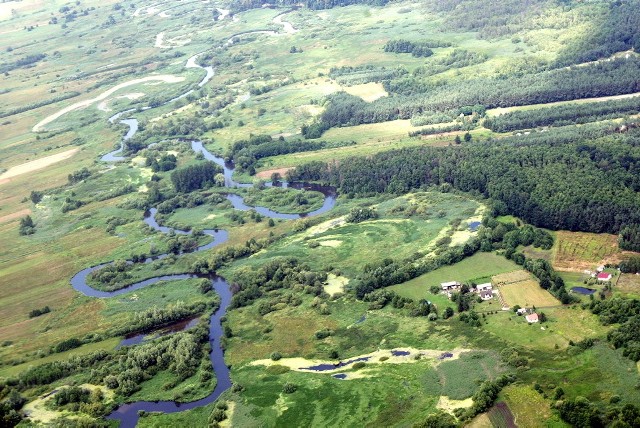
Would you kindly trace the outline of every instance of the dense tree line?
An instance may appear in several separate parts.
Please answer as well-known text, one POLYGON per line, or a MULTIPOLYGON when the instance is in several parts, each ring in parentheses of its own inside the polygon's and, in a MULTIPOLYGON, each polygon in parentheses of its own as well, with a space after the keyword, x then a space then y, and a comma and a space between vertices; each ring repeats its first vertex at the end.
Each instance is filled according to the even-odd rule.
POLYGON ((64 93, 52 98, 21 105, 11 109, 10 110, 0 111, 0 118, 8 117, 9 116, 32 110, 48 105, 79 96, 82 93, 75 91, 64 93))
MULTIPOLYGON (((441 73, 451 69, 458 69, 472 65, 483 63, 488 60, 488 54, 473 52, 463 49, 455 49, 446 56, 439 58, 432 58, 424 65, 417 67, 413 72, 413 77, 426 77, 441 73)), ((397 83, 393 82, 398 86, 402 86, 397 83)))
POLYGON ((36 63, 46 58, 46 54, 40 53, 39 54, 29 55, 22 58, 16 60, 12 62, 0 64, 0 73, 3 74, 18 68, 26 67, 31 66, 36 63))
POLYGON ((365 65, 360 66, 352 66, 332 67, 328 75, 342 85, 354 85, 372 82, 378 82, 400 77, 407 74, 408 72, 405 68, 400 66, 392 69, 389 69, 383 66, 365 65))
POLYGON ((640 252, 640 224, 634 224, 623 227, 620 231, 618 242, 620 249, 626 250, 640 252))
POLYGON ((607 339, 614 347, 623 349, 623 355, 635 361, 640 361, 640 300, 615 297, 615 298, 599 301, 592 301, 589 306, 592 312, 598 316, 601 323, 605 325, 618 324, 618 326, 608 332, 607 339))
POLYGON ((636 52, 640 51, 640 34, 638 30, 640 26, 640 0, 621 0, 612 2, 599 3, 592 3, 592 7, 596 9, 600 15, 594 14, 594 26, 585 36, 578 38, 576 42, 567 46, 560 54, 557 61, 559 65, 568 65, 606 58, 615 53, 635 49, 636 52))
POLYGON ((636 77, 640 72, 640 59, 633 57, 626 60, 611 61, 580 67, 558 69, 520 76, 506 76, 481 78, 445 83, 435 83, 417 86, 411 80, 406 86, 400 86, 394 81, 386 82, 385 87, 392 95, 367 103, 360 98, 343 93, 332 94, 327 97, 326 108, 316 126, 324 131, 332 127, 389 121, 397 119, 408 119, 416 115, 453 110, 464 106, 481 105, 486 108, 505 107, 562 101, 622 94, 640 92, 640 82, 636 77))
POLYGON ((383 48, 385 52, 404 53, 411 53, 415 57, 428 57, 433 55, 431 43, 427 42, 414 42, 401 39, 396 40, 389 40, 383 48))
POLYGON ((562 105, 537 109, 514 111, 485 119, 484 126, 495 132, 505 132, 547 126, 562 126, 574 124, 580 124, 609 119, 640 113, 640 97, 633 98, 600 102, 562 105))
POLYGON ((210 161, 206 161, 174 170, 171 175, 171 180, 177 192, 186 193, 203 188, 210 187, 214 184, 214 175, 224 172, 221 167, 210 161))
POLYGON ((602 427, 606 426, 615 427, 635 427, 640 426, 640 409, 635 405, 631 404, 619 405, 620 397, 614 396, 611 403, 606 406, 600 406, 593 403, 583 397, 577 397, 572 400, 567 400, 559 401, 555 406, 564 421, 576 427, 602 427))
POLYGON ((446 24, 448 28, 462 32, 477 32, 480 38, 492 39, 516 33, 530 26, 537 29, 535 19, 550 9, 557 6, 557 2, 552 0, 463 0, 428 0, 426 4, 432 10, 442 13, 446 20, 446 24))
POLYGON ((313 10, 317 10, 330 9, 334 7, 341 7, 356 4, 365 4, 373 6, 383 6, 388 3, 388 0, 305 0, 301 1, 295 0, 233 0, 230 4, 230 9, 235 12, 243 11, 249 9, 260 8, 267 5, 282 7, 298 6, 300 5, 313 10))
POLYGON ((400 194, 426 186, 449 184, 462 191, 475 192, 498 202, 498 210, 515 215, 536 226, 555 229, 616 233, 627 225, 640 223, 640 148, 638 144, 639 131, 634 128, 623 134, 614 134, 611 125, 561 128, 548 132, 451 147, 418 147, 380 153, 369 157, 355 157, 327 164, 316 162, 300 166, 289 174, 291 179, 320 180, 340 188, 342 193, 363 195, 381 193, 400 194))
POLYGON ((250 174, 255 173, 255 168, 257 161, 263 158, 285 154, 303 152, 354 145, 355 141, 345 142, 311 141, 295 140, 286 140, 283 138, 274 139, 268 135, 255 135, 246 140, 237 141, 232 144, 225 155, 225 159, 233 162, 236 168, 240 171, 246 171, 250 174))
POLYGON ((626 273, 640 273, 640 256, 632 256, 627 259, 623 260, 620 264, 620 268, 621 272, 626 273))

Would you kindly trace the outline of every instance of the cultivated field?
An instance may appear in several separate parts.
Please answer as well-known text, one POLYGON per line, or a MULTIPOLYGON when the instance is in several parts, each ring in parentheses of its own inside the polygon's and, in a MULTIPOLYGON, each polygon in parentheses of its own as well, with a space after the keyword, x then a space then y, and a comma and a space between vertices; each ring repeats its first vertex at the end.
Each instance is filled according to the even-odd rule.
POLYGON ((517 305, 524 307, 541 307, 556 306, 561 303, 547 291, 541 288, 536 280, 532 279, 529 273, 524 271, 521 277, 527 277, 530 279, 521 279, 505 283, 503 278, 498 282, 494 279, 494 284, 505 284, 497 286, 503 303, 510 307, 517 305))
POLYGON ((558 231, 556 234, 556 242, 553 249, 554 255, 552 263, 554 267, 559 270, 573 271, 594 270, 597 266, 607 263, 616 263, 620 261, 621 252, 618 247, 616 235, 576 232, 558 231))

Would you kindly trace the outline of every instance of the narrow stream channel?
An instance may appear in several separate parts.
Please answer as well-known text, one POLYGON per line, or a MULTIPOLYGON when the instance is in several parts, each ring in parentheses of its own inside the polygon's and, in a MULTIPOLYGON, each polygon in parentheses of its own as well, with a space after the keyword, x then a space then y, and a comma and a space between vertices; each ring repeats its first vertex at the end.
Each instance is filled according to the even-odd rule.
MULTIPOLYGON (((172 413, 184 411, 212 403, 225 391, 231 387, 230 372, 224 361, 224 354, 220 344, 222 333, 221 318, 225 316, 232 297, 229 285, 225 279, 216 275, 180 274, 164 275, 151 278, 132 284, 124 288, 111 292, 96 290, 87 284, 87 275, 113 262, 108 262, 84 269, 73 276, 70 282, 75 290, 89 297, 102 298, 110 298, 134 291, 159 282, 193 278, 210 278, 214 290, 220 295, 220 305, 217 311, 211 315, 209 326, 209 340, 211 347, 210 358, 217 381, 215 388, 207 397, 188 403, 181 403, 173 401, 163 401, 153 402, 141 401, 124 404, 108 415, 107 419, 120 421, 120 426, 124 428, 136 426, 139 416, 138 411, 172 413)), ((303 214, 282 214, 265 207, 252 207, 245 204, 242 196, 231 193, 225 195, 235 209, 242 210, 254 209, 263 216, 276 219, 294 219, 322 214, 333 208, 336 202, 336 191, 333 187, 301 182, 278 182, 277 186, 319 191, 325 195, 323 206, 315 211, 303 214)), ((193 151, 204 154, 205 159, 213 161, 224 168, 225 188, 250 187, 253 184, 239 183, 233 180, 233 165, 224 162, 222 158, 212 154, 197 140, 191 143, 193 151)), ((138 121, 134 117, 119 122, 129 125, 129 130, 122 140, 120 149, 103 156, 101 160, 108 162, 118 162, 126 158, 118 155, 123 151, 123 142, 134 136, 138 129, 138 121)), ((198 247, 195 251, 204 251, 220 245, 228 240, 228 232, 223 230, 203 230, 204 234, 211 236, 213 240, 208 244, 198 247)), ((157 209, 152 207, 145 216, 145 223, 156 230, 166 234, 172 230, 178 234, 190 234, 190 231, 173 229, 159 225, 156 219, 157 209)), ((145 263, 168 257, 168 253, 146 258, 145 263)), ((122 115, 133 110, 128 110, 112 116, 109 120, 113 123, 122 115)), ((213 74, 207 68, 203 68, 208 72, 200 86, 210 79, 213 74)), ((189 64, 195 64, 196 55, 189 59, 189 64)), ((268 182, 267 186, 274 185, 268 182)))

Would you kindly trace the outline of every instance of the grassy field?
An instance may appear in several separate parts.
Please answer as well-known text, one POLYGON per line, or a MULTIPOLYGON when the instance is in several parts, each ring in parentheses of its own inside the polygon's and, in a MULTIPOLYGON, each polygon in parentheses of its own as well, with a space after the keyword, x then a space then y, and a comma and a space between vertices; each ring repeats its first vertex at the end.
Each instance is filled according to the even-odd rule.
POLYGON ((504 272, 508 272, 518 269, 518 265, 504 258, 493 253, 478 253, 460 262, 450 266, 445 266, 416 278, 405 283, 392 286, 390 289, 396 292, 401 296, 416 299, 426 298, 430 300, 436 297, 428 290, 432 285, 439 285, 443 282, 456 281, 463 283, 472 281, 477 283, 490 282, 491 276, 504 272))
POLYGON ((633 274, 621 274, 619 279, 614 288, 614 292, 619 292, 627 296, 636 298, 640 297, 640 276, 633 274))
POLYGON ((555 427, 558 422, 557 416, 553 414, 548 403, 542 396, 542 395, 529 386, 519 385, 510 385, 501 391, 501 397, 508 406, 512 413, 518 426, 524 426, 534 428, 541 428, 548 427, 551 419, 555 419, 553 422, 555 427))
MULTIPOLYGON (((224 153, 231 143, 258 133, 297 139, 302 125, 312 123, 324 109, 325 95, 343 90, 369 101, 389 95, 379 81, 346 86, 327 76, 332 67, 370 65, 412 71, 445 58, 457 48, 488 56, 484 62, 445 71, 423 81, 427 84, 505 73, 528 73, 554 59, 558 51, 589 28, 579 14, 561 16, 572 22, 569 32, 555 7, 516 35, 482 37, 476 32, 451 32, 449 22, 420 4, 401 1, 382 7, 358 5, 319 11, 301 8, 282 17, 299 31, 291 31, 274 19, 283 9, 255 8, 217 22, 212 19, 213 4, 198 1, 142 3, 115 0, 78 2, 29 0, 0 4, 1 65, 9 64, 31 55, 47 54, 31 66, 14 68, 2 76, 0 162, 0 377, 13 376, 29 367, 115 347, 120 338, 112 337, 59 354, 46 355, 51 346, 71 337, 82 338, 97 332, 103 338, 131 322, 134 314, 179 303, 213 303, 217 296, 200 294, 196 279, 163 283, 112 299, 91 299, 74 292, 68 281, 77 271, 97 263, 168 248, 168 236, 150 231, 142 221, 152 179, 172 198, 170 174, 144 167, 144 156, 172 151, 181 167, 197 161, 187 144, 174 139, 202 138, 213 152, 224 153), (136 161, 112 165, 97 160, 120 142, 126 127, 106 121, 115 112, 138 107, 126 116, 139 118, 144 141, 168 140, 137 154, 136 161), (449 40, 453 46, 437 48, 429 59, 383 51, 386 42, 400 35, 412 40, 449 40), (185 67, 188 58, 200 53, 201 66, 215 66, 215 76, 200 88, 203 69, 185 67), (19 217, 30 214, 36 223, 35 235, 18 236, 19 217), (92 177, 71 184, 66 177, 86 166, 92 177), (278 34, 244 34, 228 44, 230 36, 250 30, 275 30, 278 34), (29 311, 50 305, 51 313, 29 319, 29 311), (32 190, 45 192, 38 204, 28 200, 32 190), (63 213, 62 207, 78 200, 85 205, 63 213), (193 88, 188 97, 162 104, 193 88)), ((519 372, 520 384, 507 388, 502 397, 523 426, 534 423, 536 413, 556 423, 545 399, 530 388, 539 381, 547 393, 561 383, 569 395, 605 400, 617 393, 627 402, 638 402, 636 366, 602 343, 580 354, 567 344, 589 337, 603 338, 607 331, 591 313, 575 308, 546 308, 547 324, 530 326, 511 312, 496 312, 497 302, 479 304, 483 324, 476 328, 454 319, 432 321, 389 306, 377 311, 351 297, 316 298, 295 289, 303 303, 260 316, 259 302, 226 314, 233 335, 224 341, 233 381, 246 389, 240 394, 229 391, 222 397, 236 403, 223 426, 410 426, 423 420, 443 397, 462 399, 474 394, 479 382, 510 370, 500 360, 499 351, 512 345, 530 357, 531 370, 519 372), (278 351, 286 357, 328 359, 336 351, 340 359, 398 347, 439 350, 474 349, 460 358, 439 363, 426 357, 406 364, 369 363, 345 382, 320 373, 303 373, 249 365, 278 351), (295 383, 297 390, 289 395, 282 391, 285 382, 295 383), (330 330, 332 335, 318 340, 316 331, 330 330)), ((220 269, 231 280, 239 269, 253 269, 277 257, 297 257, 315 270, 331 271, 353 281, 367 263, 432 254, 449 246, 437 242, 445 237, 460 245, 471 236, 465 222, 483 216, 489 205, 463 195, 419 192, 409 195, 356 199, 340 198, 334 210, 320 218, 271 224, 232 210, 228 203, 187 203, 173 213, 158 217, 163 224, 181 229, 221 227, 229 232, 228 246, 273 235, 286 237, 256 254, 220 269), (343 222, 351 208, 374 204, 381 218, 356 224, 343 222)), ((411 120, 394 121, 330 129, 321 138, 330 142, 354 141, 353 146, 263 158, 257 164, 260 171, 420 145, 449 146, 457 134, 410 138, 411 120)), ((493 253, 482 253, 390 288, 402 296, 430 300, 441 310, 454 304, 440 294, 430 294, 429 287, 449 280, 487 282, 497 275, 518 271, 517 265, 493 253)), ((525 248, 526 256, 549 258, 557 269, 579 271, 620 257, 614 236, 561 232, 551 253, 525 248)), ((131 399, 196 399, 213 389, 213 382, 201 382, 199 375, 179 380, 165 371, 145 381, 131 399)), ((286 212, 309 212, 322 202, 317 194, 307 195, 307 204, 295 199, 298 193, 250 190, 247 202, 286 212)), ((206 426, 214 405, 187 412, 142 417, 140 426, 206 426)), ((507 301, 544 306, 558 303, 531 279, 502 286, 507 301)), ((210 251, 137 267, 132 280, 192 269, 193 262, 211 257, 210 251)), ((623 275, 616 290, 638 296, 636 277, 623 275)), ((51 387, 87 380, 88 371, 57 381, 51 387)), ((495 135, 480 127, 471 131, 474 142, 495 135)), ((564 272, 569 284, 580 284, 582 277, 564 272)), ((23 392, 32 399, 49 386, 23 392)))
MULTIPOLYGON (((475 213, 480 204, 470 199, 455 195, 431 193, 420 193, 385 201, 376 205, 380 218, 359 223, 341 223, 321 231, 297 234, 271 247, 267 253, 260 253, 238 263, 227 273, 239 268, 256 266, 273 257, 296 257, 304 260, 314 269, 325 269, 330 266, 339 270, 347 277, 353 278, 365 264, 391 257, 402 259, 419 252, 427 253, 434 248, 434 241, 444 233, 453 233, 449 224, 454 219, 462 219, 475 213), (408 203, 417 206, 416 211, 424 213, 407 218, 395 212, 394 208, 400 206, 405 207, 408 203), (393 253, 388 252, 391 241, 395 244, 393 253), (444 212, 444 216, 434 214, 444 212)), ((351 205, 346 201, 343 210, 351 205)))
POLYGON ((530 273, 524 270, 518 270, 509 273, 497 275, 492 277, 492 283, 497 286, 503 302, 508 306, 513 306, 518 305, 522 307, 529 307, 533 306, 540 307, 556 306, 561 303, 547 291, 541 288, 538 282, 534 279, 530 273))
POLYGON ((487 316, 484 328, 494 340, 499 338, 524 349, 552 351, 556 349, 565 349, 570 341, 576 342, 588 337, 600 337, 605 334, 608 328, 602 326, 594 315, 576 308, 557 307, 542 309, 549 321, 542 324, 528 324, 523 316, 519 316, 511 311, 500 311, 492 315, 487 316))

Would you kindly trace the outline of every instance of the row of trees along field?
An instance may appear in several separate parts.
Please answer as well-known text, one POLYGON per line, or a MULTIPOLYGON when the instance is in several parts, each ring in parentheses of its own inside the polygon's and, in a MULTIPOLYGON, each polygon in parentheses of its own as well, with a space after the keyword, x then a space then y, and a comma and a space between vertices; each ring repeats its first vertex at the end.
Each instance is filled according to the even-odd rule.
POLYGON ((542 108, 509 112, 498 116, 485 119, 483 126, 495 132, 505 132, 547 126, 564 126, 574 124, 581 124, 615 118, 625 115, 631 115, 640 113, 640 97, 633 98, 590 103, 562 105, 542 108))
POLYGON ((304 164, 289 173, 291 179, 320 180, 340 188, 343 193, 362 195, 380 193, 402 194, 414 189, 447 183, 457 189, 478 194, 494 200, 498 211, 515 215, 538 227, 557 229, 617 233, 626 225, 640 224, 640 147, 638 143, 640 129, 629 129, 623 134, 614 133, 614 125, 589 125, 591 126, 559 128, 546 132, 446 147, 418 147, 385 152, 367 157, 355 157, 327 164, 320 162, 304 164))
MULTIPOLYGON (((490 108, 537 104, 640 92, 640 81, 636 78, 640 73, 640 59, 633 57, 581 67, 556 69, 528 75, 478 78, 463 81, 431 84, 428 88, 421 85, 416 86, 412 80, 403 78, 384 82, 385 89, 393 95, 368 103, 364 102, 361 98, 341 92, 327 96, 326 108, 315 125, 323 131, 332 127, 347 126, 388 121, 398 119, 408 119, 417 115, 453 110, 466 106, 479 105, 490 108)), ((308 138, 318 138, 314 132, 312 137, 305 134, 308 138)))
POLYGON ((247 171, 252 175, 255 170, 255 165, 258 160, 263 158, 285 154, 310 151, 355 145, 354 141, 340 142, 314 141, 301 141, 295 140, 287 141, 282 137, 274 139, 269 135, 255 135, 246 140, 240 140, 235 142, 230 146, 225 155, 225 161, 233 161, 236 168, 240 171, 247 171))
POLYGON ((388 0, 306 0, 302 1, 292 0, 233 0, 230 4, 230 9, 235 12, 258 8, 268 5, 280 7, 300 6, 300 5, 313 10, 329 9, 337 6, 341 7, 356 4, 365 4, 375 6, 383 6, 388 3, 388 0))

